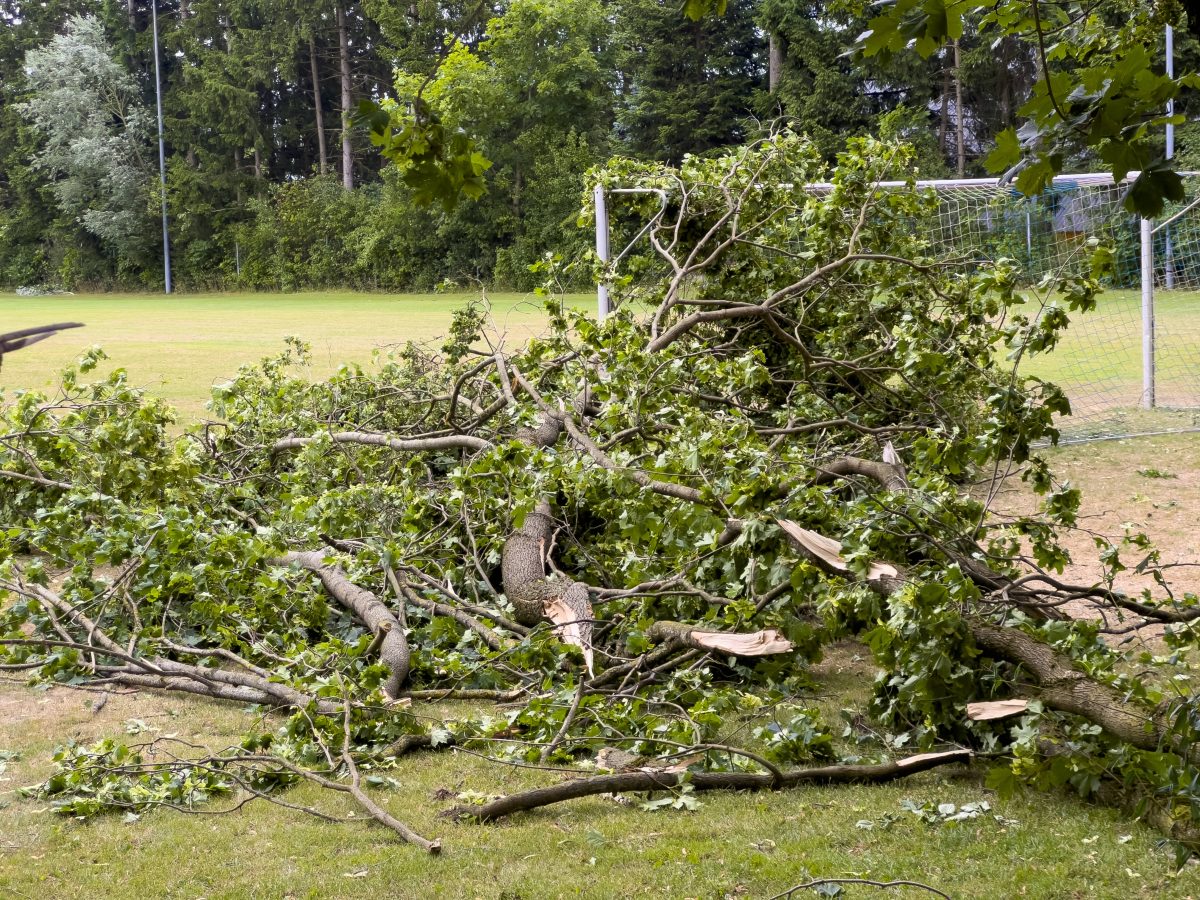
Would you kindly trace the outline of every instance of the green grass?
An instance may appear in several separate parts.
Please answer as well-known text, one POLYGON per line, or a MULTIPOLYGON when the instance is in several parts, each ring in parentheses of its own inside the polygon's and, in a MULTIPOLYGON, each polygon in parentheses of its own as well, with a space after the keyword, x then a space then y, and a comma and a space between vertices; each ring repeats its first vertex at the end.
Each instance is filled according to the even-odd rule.
MULTIPOLYGON (((51 388, 57 371, 87 346, 101 343, 116 365, 126 367, 135 383, 142 384, 177 407, 186 422, 202 417, 211 384, 232 376, 241 365, 278 351, 286 335, 298 335, 313 345, 313 375, 326 375, 344 361, 367 362, 374 349, 441 338, 448 324, 450 313, 473 294, 391 295, 338 292, 292 294, 228 294, 163 297, 158 295, 100 295, 26 298, 0 293, 0 331, 64 320, 84 321, 87 328, 66 333, 9 357, 0 372, 0 388, 51 388)), ((1095 312, 1076 318, 1061 345, 1051 354, 1025 359, 1022 371, 1064 385, 1080 420, 1118 420, 1113 428, 1154 430, 1196 425, 1193 413, 1172 411, 1169 407, 1196 407, 1200 386, 1200 292, 1160 292, 1155 300, 1159 357, 1158 396, 1164 410, 1147 413, 1136 410, 1141 391, 1140 293, 1126 290, 1104 293, 1095 312)), ((510 342, 520 342, 539 330, 545 320, 540 301, 532 295, 498 294, 490 296, 495 320, 510 342)), ((570 297, 572 303, 589 308, 593 298, 585 294, 570 297)))
MULTIPOLYGON (((313 375, 324 376, 346 361, 366 363, 376 348, 436 340, 445 334, 452 312, 475 294, 401 295, 318 292, 286 295, 234 294, 177 296, 115 295, 24 297, 0 293, 0 332, 61 321, 82 321, 87 327, 64 333, 6 358, 0 371, 0 388, 50 388, 55 384, 55 373, 91 344, 101 344, 115 365, 126 367, 134 383, 143 385, 178 408, 185 421, 202 417, 211 385, 235 374, 239 366, 280 350, 284 336, 297 335, 313 344, 313 375)), ((521 343, 540 330, 545 320, 540 299, 531 295, 499 294, 490 296, 494 320, 510 343, 521 343)), ((579 294, 572 302, 587 304, 591 298, 579 294)))
MULTIPOLYGON (((393 774, 403 786, 374 794, 392 813, 445 844, 442 857, 432 859, 361 820, 362 813, 342 797, 305 785, 284 795, 289 802, 314 805, 348 823, 332 825, 280 808, 257 803, 223 818, 156 810, 129 824, 117 815, 83 823, 53 816, 43 803, 16 797, 7 789, 45 777, 53 744, 70 734, 86 740, 122 732, 122 722, 135 715, 163 732, 216 746, 233 740, 252 719, 238 710, 180 697, 114 698, 98 716, 89 709, 94 695, 0 687, 0 749, 21 749, 0 786, 0 897, 344 898, 390 896, 409 898, 679 898, 768 897, 812 875, 923 880, 959 898, 1164 898, 1200 896, 1200 869, 1174 874, 1172 858, 1150 830, 1070 796, 1024 795, 1002 803, 983 790, 981 773, 952 768, 883 786, 823 787, 766 794, 704 794, 696 812, 646 811, 597 797, 561 804, 492 825, 451 824, 437 815, 456 801, 435 799, 437 789, 498 794, 554 782, 556 775, 498 764, 450 751, 407 758, 393 774), (960 805, 985 798, 1011 823, 982 818, 956 825, 929 826, 902 810, 902 800, 960 805)), ((851 645, 835 650, 845 664, 821 666, 823 712, 834 717, 839 704, 861 700, 869 680, 851 645)), ((423 705, 417 712, 435 717, 464 711, 423 705)), ((846 897, 884 897, 877 891, 858 887, 846 897)))
POLYGON ((1122 290, 1101 294, 1095 312, 1072 316, 1072 323, 1060 345, 1049 355, 1028 357, 1023 363, 1022 372, 1057 383, 1066 391, 1078 420, 1109 420, 1100 429, 1133 433, 1198 425, 1195 414, 1179 411, 1200 406, 1200 293, 1184 291, 1159 291, 1155 298, 1157 360, 1156 395, 1160 410, 1148 412, 1137 410, 1142 391, 1142 336, 1140 291, 1122 290))

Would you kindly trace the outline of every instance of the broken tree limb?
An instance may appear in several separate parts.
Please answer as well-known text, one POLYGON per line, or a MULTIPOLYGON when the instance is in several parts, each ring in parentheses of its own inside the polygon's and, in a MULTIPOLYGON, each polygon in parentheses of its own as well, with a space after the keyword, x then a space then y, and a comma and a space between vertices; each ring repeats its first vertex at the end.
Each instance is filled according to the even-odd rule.
POLYGON ((83 323, 68 322, 42 326, 36 326, 0 334, 0 361, 4 354, 25 348, 53 336, 59 332, 64 330, 84 327, 83 323))
POLYGON ((647 631, 647 638, 656 643, 671 643, 704 650, 710 650, 741 657, 754 657, 791 652, 793 644, 772 628, 749 633, 735 633, 703 630, 681 622, 657 621, 647 631))
MULTIPOLYGON (((782 772, 779 778, 772 774, 736 772, 690 772, 685 781, 696 791, 721 790, 758 790, 795 787, 803 784, 882 783, 950 764, 971 762, 972 754, 970 750, 954 750, 924 754, 879 764, 836 765, 782 772)), ((650 772, 637 771, 577 779, 500 798, 480 806, 461 806, 445 811, 444 816, 461 820, 490 821, 509 815, 573 799, 607 793, 672 790, 684 784, 684 773, 650 772)))
POLYGON ((391 631, 393 627, 390 622, 385 621, 380 623, 379 628, 375 631, 373 639, 366 652, 368 656, 379 652, 387 636, 391 631))
POLYGON ((328 439, 335 443, 364 445, 382 447, 402 452, 434 451, 452 449, 464 449, 476 451, 488 449, 493 445, 488 441, 472 435, 457 434, 434 437, 405 439, 382 434, 359 432, 339 432, 311 437, 301 437, 297 436, 280 439, 271 448, 272 453, 302 448, 312 443, 328 439))
MULTIPOLYGON (((842 546, 840 542, 803 527, 793 521, 782 519, 776 521, 789 539, 790 543, 825 573, 854 577, 842 554, 842 546)), ((890 594, 903 583, 903 574, 898 567, 884 561, 875 561, 870 564, 866 577, 868 584, 886 594, 890 594)))
POLYGON ((592 635, 593 610, 590 603, 588 586, 582 582, 547 579, 546 574, 546 553, 553 531, 550 507, 546 501, 541 501, 534 510, 528 513, 522 525, 506 539, 502 552, 502 578, 505 594, 513 605, 518 623, 525 625, 535 625, 546 617, 555 623, 563 640, 582 649, 590 674, 593 670, 592 635))
POLYGON ((273 560, 274 564, 285 566, 297 565, 317 575, 328 593, 343 606, 350 611, 374 633, 378 634, 384 622, 388 623, 388 630, 383 639, 380 651, 381 660, 391 673, 383 688, 385 696, 392 701, 400 697, 400 689, 407 677, 410 659, 410 652, 403 629, 390 609, 371 592, 354 584, 338 566, 326 564, 324 552, 318 551, 293 551, 273 560))
POLYGON ((852 475, 868 477, 880 484, 885 490, 897 492, 906 490, 908 486, 903 467, 897 463, 881 462, 846 456, 818 466, 818 473, 812 482, 818 485, 830 483, 836 479, 852 475))
POLYGON ((970 632, 977 646, 992 656, 1019 664, 1040 684, 1038 698, 1049 708, 1083 717, 1118 739, 1144 750, 1173 752, 1195 763, 1200 763, 1200 747, 1182 744, 1178 736, 1171 735, 1160 709, 1150 710, 1131 702, 1126 693, 1096 681, 1074 666, 1070 659, 1042 641, 1015 628, 1004 628, 978 622, 969 622, 970 632))

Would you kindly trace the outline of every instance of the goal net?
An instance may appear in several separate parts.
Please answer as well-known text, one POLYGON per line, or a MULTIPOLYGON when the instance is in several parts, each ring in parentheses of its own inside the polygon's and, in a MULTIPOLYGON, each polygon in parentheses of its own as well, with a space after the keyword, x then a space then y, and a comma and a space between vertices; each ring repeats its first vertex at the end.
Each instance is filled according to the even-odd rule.
MULTIPOLYGON (((1070 400, 1073 414, 1058 423, 1066 441, 1200 429, 1200 177, 1185 176, 1186 199, 1169 206, 1155 222, 1145 223, 1122 208, 1126 184, 1116 185, 1107 173, 1057 177, 1046 192, 1029 199, 989 178, 919 182, 917 187, 935 192, 937 205, 928 222, 920 222, 935 252, 980 263, 1005 257, 1021 267, 1031 315, 1053 299, 1036 287, 1045 275, 1083 271, 1087 264, 1089 239, 1095 237, 1112 246, 1116 267, 1094 311, 1075 315, 1060 345, 1050 353, 1023 361, 1022 371, 1059 384, 1070 400)), ((634 246, 644 235, 646 200, 642 191, 617 189, 597 196, 598 216, 597 246, 602 258, 617 262, 638 257, 634 246), (608 252, 608 221, 612 218, 612 254, 608 252)), ((821 191, 828 186, 808 185, 806 190, 821 191)))

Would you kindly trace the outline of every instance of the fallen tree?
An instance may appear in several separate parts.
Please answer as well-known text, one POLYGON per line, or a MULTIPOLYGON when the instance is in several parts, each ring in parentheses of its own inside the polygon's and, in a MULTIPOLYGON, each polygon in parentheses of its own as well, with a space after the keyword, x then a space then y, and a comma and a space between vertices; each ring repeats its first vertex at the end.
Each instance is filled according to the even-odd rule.
MULTIPOLYGON (((525 346, 507 346, 480 303, 461 310, 440 353, 410 345, 371 370, 350 367, 319 383, 292 373, 305 351, 297 343, 213 391, 217 420, 173 436, 171 411, 128 385, 121 371, 90 384, 68 371, 59 397, 20 396, 4 407, 0 443, 0 667, 47 682, 175 691, 278 709, 287 721, 249 734, 241 748, 211 757, 122 763, 111 749, 79 749, 41 790, 68 813, 98 813, 133 778, 160 804, 181 803, 153 773, 197 765, 229 790, 283 802, 279 789, 301 777, 352 795, 375 821, 430 853, 442 845, 414 833, 371 799, 358 771, 404 766, 407 753, 457 749, 557 769, 557 783, 453 814, 481 820, 608 791, 763 789, 901 777, 988 751, 995 788, 1066 786, 1140 810, 1182 844, 1193 847, 1198 715, 1185 676, 1200 609, 1194 596, 1128 597, 1111 586, 1064 583, 1059 533, 1073 526, 1079 494, 1056 480, 1034 447, 1055 438, 1054 417, 1067 409, 1060 390, 1019 373, 1021 359, 1053 348, 1070 312, 1090 309, 1108 256, 1096 246, 1091 270, 1065 274, 1045 287, 1048 307, 1032 315, 1013 266, 937 258, 921 232, 934 208, 917 190, 881 189, 879 182, 905 176, 905 149, 857 141, 831 172, 803 140, 786 133, 717 159, 689 159, 681 170, 620 162, 599 178, 643 184, 647 247, 602 276, 621 286, 619 309, 602 323, 549 299, 547 334, 525 346), (838 762, 835 736, 806 701, 822 645, 851 633, 869 645, 877 664, 874 761, 838 762), (1038 514, 1001 517, 988 507, 997 475, 1015 471, 1043 501, 1038 514), (1165 623, 1174 655, 1137 657, 1105 638, 1147 621, 1165 623), (411 710, 421 700, 504 704, 504 718, 465 715, 431 730, 411 710), (599 744, 638 760, 632 770, 594 776, 599 744), (1084 598, 1098 609, 1097 621, 1074 621, 1062 608, 1084 598), (930 753, 893 761, 904 744, 930 753), (821 193, 793 186, 828 181, 821 193)), ((1135 535, 1146 571, 1168 586, 1169 572, 1135 535)), ((1114 574, 1124 547, 1104 548, 1114 574)))

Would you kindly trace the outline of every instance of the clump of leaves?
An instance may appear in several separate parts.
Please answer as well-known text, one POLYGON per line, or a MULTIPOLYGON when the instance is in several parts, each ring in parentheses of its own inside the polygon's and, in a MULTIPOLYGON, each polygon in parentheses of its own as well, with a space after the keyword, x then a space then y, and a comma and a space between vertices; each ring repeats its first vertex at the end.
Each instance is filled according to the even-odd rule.
POLYGON ((1153 467, 1145 467, 1137 470, 1137 474, 1143 477, 1151 479, 1173 479, 1179 477, 1174 473, 1153 467))
POLYGON ((111 739, 104 739, 92 745, 70 744, 57 748, 53 756, 54 771, 44 783, 22 790, 26 795, 51 800, 51 809, 60 814, 83 818, 120 810, 133 813, 160 806, 191 807, 232 792, 235 785, 214 765, 161 767, 146 759, 139 750, 111 739))

